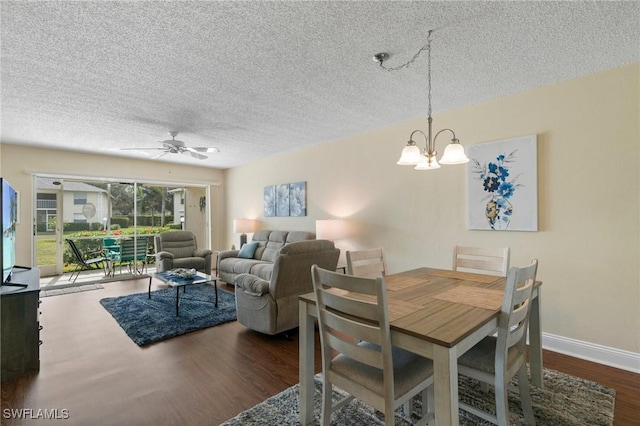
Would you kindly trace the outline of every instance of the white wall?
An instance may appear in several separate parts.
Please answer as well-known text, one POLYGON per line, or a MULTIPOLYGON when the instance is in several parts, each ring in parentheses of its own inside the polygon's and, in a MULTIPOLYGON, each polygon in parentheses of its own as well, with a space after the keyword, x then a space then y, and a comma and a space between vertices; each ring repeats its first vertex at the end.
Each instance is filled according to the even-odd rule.
MULTIPOLYGON (((640 368, 640 226, 640 134, 639 63, 542 88, 434 116, 434 129, 453 128, 463 144, 467 145, 531 134, 538 134, 539 232, 510 232, 470 231, 466 229, 466 166, 445 166, 435 171, 417 171, 394 164, 413 129, 426 130, 426 119, 411 122, 303 149, 226 171, 227 223, 234 218, 258 218, 262 228, 314 231, 316 218, 343 217, 349 220, 352 236, 338 244, 342 248, 384 246, 391 273, 421 266, 451 268, 453 245, 508 246, 512 249, 512 265, 525 265, 532 256, 540 259, 539 279, 543 281, 542 329, 546 334, 614 348, 640 368), (307 218, 263 218, 262 213, 263 186, 297 181, 307 181, 307 218)), ((237 244, 238 236, 227 226, 227 245, 237 244)), ((439 139, 437 149, 442 152, 445 141, 439 139)))

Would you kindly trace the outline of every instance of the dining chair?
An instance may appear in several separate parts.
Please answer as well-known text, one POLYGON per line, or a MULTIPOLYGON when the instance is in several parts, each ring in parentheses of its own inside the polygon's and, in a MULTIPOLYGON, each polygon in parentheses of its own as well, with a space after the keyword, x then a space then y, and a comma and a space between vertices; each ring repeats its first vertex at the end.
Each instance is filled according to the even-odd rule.
POLYGON ((386 262, 383 249, 381 248, 374 248, 370 249, 355 251, 346 251, 347 267, 347 273, 350 275, 373 278, 386 275, 386 262))
POLYGON ((479 273, 506 277, 509 266, 510 248, 478 247, 462 246, 456 245, 454 251, 453 266, 453 270, 457 271, 479 273))
POLYGON ((536 277, 538 263, 537 259, 532 259, 530 265, 522 268, 512 267, 508 272, 504 298, 498 324, 497 336, 488 336, 458 358, 458 373, 495 386, 496 415, 485 412, 463 402, 459 403, 460 408, 486 420, 502 426, 509 424, 509 410, 507 393, 509 382, 514 375, 518 374, 518 387, 526 423, 531 426, 535 424, 529 388, 526 359, 526 340, 533 288, 536 277))
POLYGON ((367 278, 341 274, 313 265, 311 269, 313 286, 317 305, 322 357, 322 369, 323 385, 321 421, 323 425, 330 425, 331 413, 350 401, 355 397, 384 414, 386 426, 395 424, 395 409, 409 402, 417 394, 422 393, 422 423, 431 419, 433 410, 433 365, 432 361, 391 345, 385 281, 383 277, 367 278), (333 385, 347 392, 348 396, 332 404, 333 385))

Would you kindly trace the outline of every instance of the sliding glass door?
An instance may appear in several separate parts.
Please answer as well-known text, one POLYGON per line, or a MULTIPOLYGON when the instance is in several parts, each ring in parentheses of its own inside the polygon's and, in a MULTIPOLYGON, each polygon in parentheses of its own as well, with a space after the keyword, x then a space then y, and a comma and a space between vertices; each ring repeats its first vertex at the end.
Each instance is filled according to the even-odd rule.
POLYGON ((174 184, 139 182, 120 182, 91 179, 62 178, 47 176, 35 176, 36 207, 35 258, 43 277, 51 277, 50 285, 70 284, 71 271, 80 270, 80 282, 125 278, 154 268, 154 236, 160 232, 178 229, 187 229, 193 231, 201 244, 207 244, 208 216, 205 212, 207 201, 207 188, 174 184), (107 261, 92 270, 86 267, 78 257, 78 251, 83 258, 106 258, 107 261), (120 251, 124 241, 128 246, 132 244, 135 252, 128 256, 120 251), (72 249, 72 242, 78 250, 72 249))

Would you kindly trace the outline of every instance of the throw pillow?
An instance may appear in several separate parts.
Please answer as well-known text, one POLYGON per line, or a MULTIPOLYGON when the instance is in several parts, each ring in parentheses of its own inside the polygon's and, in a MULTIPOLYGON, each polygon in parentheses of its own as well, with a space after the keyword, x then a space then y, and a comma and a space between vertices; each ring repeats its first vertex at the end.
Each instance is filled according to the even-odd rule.
POLYGON ((250 259, 254 256, 256 249, 258 246, 258 242, 254 242, 250 243, 247 243, 243 245, 238 254, 237 257, 250 259))

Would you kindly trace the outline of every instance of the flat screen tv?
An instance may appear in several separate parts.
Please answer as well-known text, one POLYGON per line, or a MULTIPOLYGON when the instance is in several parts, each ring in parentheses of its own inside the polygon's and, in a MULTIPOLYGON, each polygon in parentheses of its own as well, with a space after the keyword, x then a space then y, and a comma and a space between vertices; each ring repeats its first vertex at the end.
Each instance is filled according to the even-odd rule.
POLYGON ((4 178, 0 178, 1 182, 1 196, 0 198, 2 214, 0 226, 2 230, 2 257, 1 261, 2 273, 2 285, 13 285, 22 287, 24 284, 10 283, 12 272, 16 266, 16 228, 18 209, 18 205, 17 194, 13 187, 4 178))

